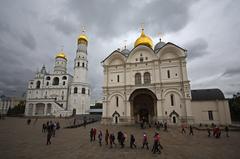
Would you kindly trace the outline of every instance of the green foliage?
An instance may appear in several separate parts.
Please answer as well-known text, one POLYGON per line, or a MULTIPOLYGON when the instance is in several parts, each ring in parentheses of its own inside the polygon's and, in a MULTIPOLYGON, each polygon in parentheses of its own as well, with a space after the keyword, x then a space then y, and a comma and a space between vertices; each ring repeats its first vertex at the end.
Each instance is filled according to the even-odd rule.
POLYGON ((23 101, 21 101, 18 105, 13 108, 9 108, 7 114, 7 115, 12 116, 24 114, 25 108, 25 102, 23 101))
POLYGON ((240 121, 240 93, 239 91, 236 95, 235 93, 231 99, 229 99, 229 103, 231 115, 233 121, 240 121))

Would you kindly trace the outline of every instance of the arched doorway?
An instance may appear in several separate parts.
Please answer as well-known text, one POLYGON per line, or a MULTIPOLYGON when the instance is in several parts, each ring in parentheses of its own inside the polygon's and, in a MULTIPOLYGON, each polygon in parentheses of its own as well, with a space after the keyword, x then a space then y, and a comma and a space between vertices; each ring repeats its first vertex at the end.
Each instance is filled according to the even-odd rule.
POLYGON ((114 124, 118 124, 119 123, 119 119, 120 115, 117 111, 115 111, 112 116, 113 118, 113 122, 114 124))
POLYGON ((75 116, 76 114, 76 109, 74 107, 72 114, 72 116, 75 116))
POLYGON ((135 123, 142 122, 140 121, 149 122, 153 122, 155 117, 157 116, 157 98, 156 96, 151 90, 147 89, 136 89, 130 96, 129 100, 131 105, 131 117, 134 118, 135 123))

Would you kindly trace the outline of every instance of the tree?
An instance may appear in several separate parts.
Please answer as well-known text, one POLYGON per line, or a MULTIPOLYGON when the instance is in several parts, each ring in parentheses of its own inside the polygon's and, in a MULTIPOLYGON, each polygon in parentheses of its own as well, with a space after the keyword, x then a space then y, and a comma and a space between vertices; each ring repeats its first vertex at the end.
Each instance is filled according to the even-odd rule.
POLYGON ((240 92, 236 92, 238 93, 232 95, 234 96, 230 99, 229 100, 229 104, 231 115, 233 121, 240 121, 240 92))
POLYGON ((20 101, 18 105, 12 108, 9 108, 7 114, 8 115, 12 116, 13 114, 13 116, 18 115, 24 114, 25 110, 25 102, 24 101, 20 101))

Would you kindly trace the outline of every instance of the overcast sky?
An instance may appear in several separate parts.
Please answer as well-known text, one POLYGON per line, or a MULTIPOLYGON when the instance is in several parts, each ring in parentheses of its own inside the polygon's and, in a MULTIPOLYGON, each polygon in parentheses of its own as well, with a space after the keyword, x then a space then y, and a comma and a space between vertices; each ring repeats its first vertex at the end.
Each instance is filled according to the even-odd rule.
POLYGON ((103 75, 103 69, 100 62, 113 51, 118 48, 123 48, 125 39, 127 44, 128 49, 132 49, 134 42, 140 34, 141 23, 144 23, 145 33, 151 37, 155 45, 159 40, 159 32, 163 33, 162 40, 166 42, 172 42, 188 50, 188 57, 187 61, 188 73, 192 89, 209 88, 220 88, 225 94, 228 97, 240 90, 240 1, 236 0, 170 0, 148 0, 144 1, 136 0, 88 0, 84 1, 76 0, 43 0, 39 1, 25 0, 7 0, 0 2, 0 94, 11 95, 21 95, 26 89, 27 85, 27 81, 34 78, 35 72, 45 64, 48 71, 52 72, 56 53, 60 51, 62 44, 68 59, 68 72, 73 73, 73 61, 75 57, 76 49, 76 40, 80 33, 82 26, 85 26, 87 34, 89 38, 88 53, 89 63, 89 77, 92 90, 92 99, 97 99, 101 98, 103 75))

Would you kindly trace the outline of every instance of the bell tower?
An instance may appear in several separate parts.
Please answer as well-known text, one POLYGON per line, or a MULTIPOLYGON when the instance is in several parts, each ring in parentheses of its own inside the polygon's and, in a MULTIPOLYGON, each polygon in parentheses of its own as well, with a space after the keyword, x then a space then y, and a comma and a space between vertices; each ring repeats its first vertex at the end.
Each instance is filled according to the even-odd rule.
POLYGON ((77 39, 77 47, 76 56, 74 60, 74 66, 73 81, 70 88, 69 105, 73 112, 76 112, 76 114, 87 114, 90 108, 90 87, 88 81, 88 61, 87 57, 88 51, 87 53, 88 42, 88 38, 86 35, 84 29, 77 39))

